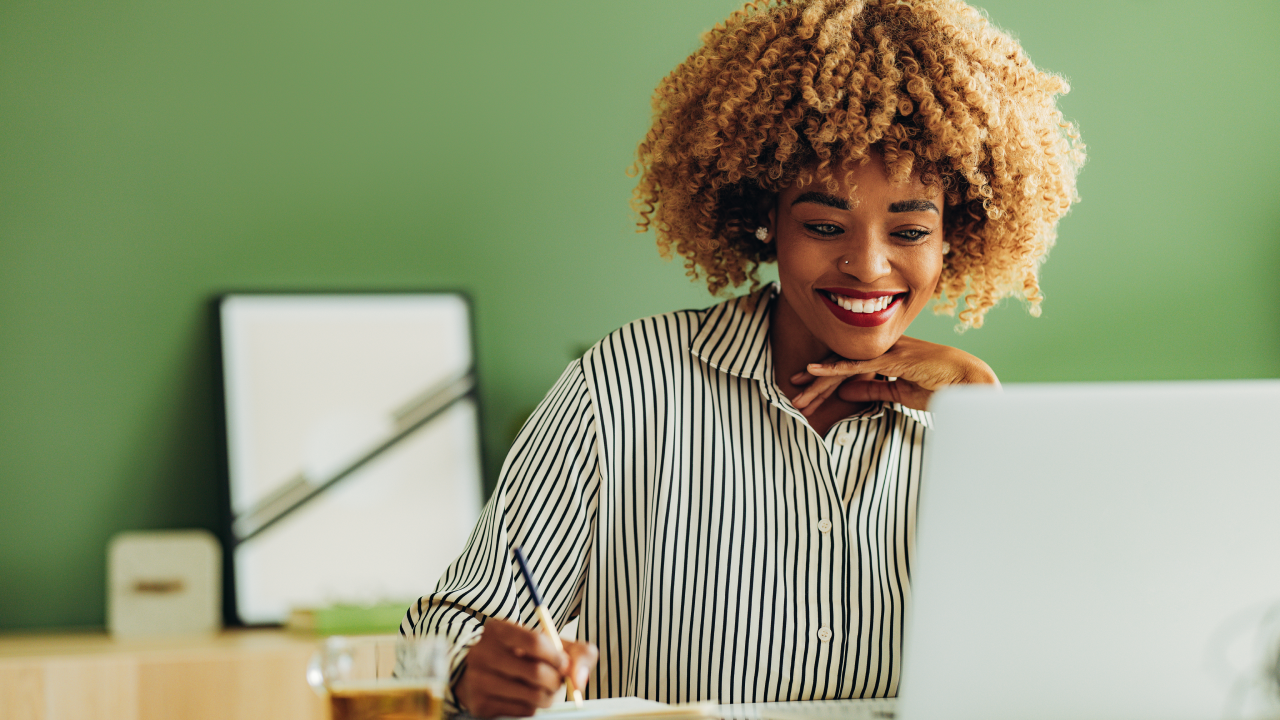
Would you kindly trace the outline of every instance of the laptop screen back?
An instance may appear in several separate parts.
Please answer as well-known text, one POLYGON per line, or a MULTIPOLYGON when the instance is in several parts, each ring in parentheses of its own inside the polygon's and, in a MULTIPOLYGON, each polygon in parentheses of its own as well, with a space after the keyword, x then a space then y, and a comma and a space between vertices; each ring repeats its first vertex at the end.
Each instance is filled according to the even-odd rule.
POLYGON ((1011 386, 1002 392, 970 387, 939 393, 921 493, 911 621, 908 628, 900 711, 901 720, 1039 718, 1155 718, 1280 717, 1275 662, 1280 649, 1280 381, 1011 386))

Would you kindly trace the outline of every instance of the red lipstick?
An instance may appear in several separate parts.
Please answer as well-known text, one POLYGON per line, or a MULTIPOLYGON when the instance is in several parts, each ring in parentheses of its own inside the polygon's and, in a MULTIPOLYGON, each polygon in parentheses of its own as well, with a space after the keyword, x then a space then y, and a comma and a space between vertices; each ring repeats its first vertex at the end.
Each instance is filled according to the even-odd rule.
POLYGON ((897 312, 907 294, 901 294, 889 292, 864 292, 840 289, 837 293, 835 289, 831 291, 819 291, 819 295, 828 308, 838 319, 847 324, 858 327, 875 327, 885 323, 897 312), (827 292, 831 292, 848 297, 865 300, 889 296, 895 296, 894 300, 883 310, 870 313, 857 313, 844 309, 837 304, 828 296, 827 292))

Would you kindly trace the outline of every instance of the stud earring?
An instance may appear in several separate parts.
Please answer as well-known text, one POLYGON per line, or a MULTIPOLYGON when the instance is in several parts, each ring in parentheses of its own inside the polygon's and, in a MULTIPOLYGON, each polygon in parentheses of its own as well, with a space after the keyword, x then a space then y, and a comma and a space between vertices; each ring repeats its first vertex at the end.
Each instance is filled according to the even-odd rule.
POLYGON ((755 237, 760 241, 765 241, 768 237, 769 231, 766 226, 759 226, 755 231, 755 237))
POLYGON ((942 250, 944 255, 949 253, 951 248, 950 244, 944 241, 942 246, 942 250))

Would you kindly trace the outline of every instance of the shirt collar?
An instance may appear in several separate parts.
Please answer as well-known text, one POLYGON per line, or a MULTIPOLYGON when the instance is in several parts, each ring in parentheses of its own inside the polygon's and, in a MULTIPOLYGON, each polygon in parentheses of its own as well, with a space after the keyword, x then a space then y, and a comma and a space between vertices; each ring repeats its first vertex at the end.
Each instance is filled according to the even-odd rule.
POLYGON ((770 363, 770 346, 768 340, 769 320, 772 307, 777 296, 777 283, 771 283, 758 291, 710 307, 690 345, 690 351, 709 365, 732 375, 754 379, 765 379, 765 372, 770 363))

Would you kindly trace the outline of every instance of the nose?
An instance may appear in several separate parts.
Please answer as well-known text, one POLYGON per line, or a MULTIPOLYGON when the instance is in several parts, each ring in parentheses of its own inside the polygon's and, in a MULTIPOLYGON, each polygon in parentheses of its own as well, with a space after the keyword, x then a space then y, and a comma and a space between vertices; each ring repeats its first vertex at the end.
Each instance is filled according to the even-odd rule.
POLYGON ((868 238, 855 241, 836 259, 839 271, 864 283, 871 283, 891 273, 887 248, 873 239, 868 238))

